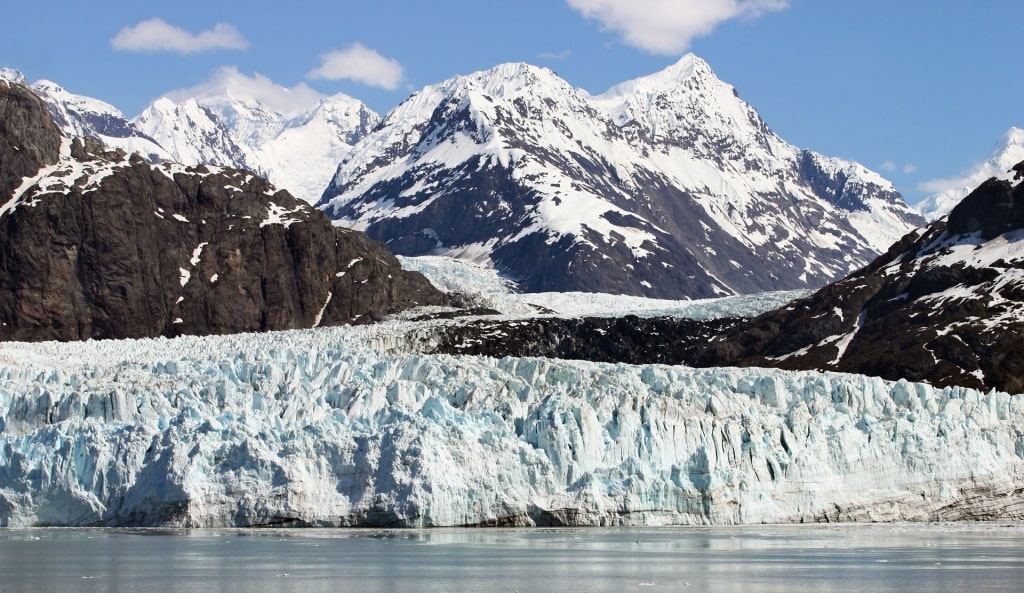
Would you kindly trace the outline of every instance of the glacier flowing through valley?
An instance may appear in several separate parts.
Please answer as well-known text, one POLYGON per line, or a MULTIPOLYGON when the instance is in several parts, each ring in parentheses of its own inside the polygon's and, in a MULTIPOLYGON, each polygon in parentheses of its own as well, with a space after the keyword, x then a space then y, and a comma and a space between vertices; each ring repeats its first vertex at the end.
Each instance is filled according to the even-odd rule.
POLYGON ((1024 397, 828 373, 622 365, 540 359, 461 357, 418 354, 418 343, 432 340, 431 323, 395 321, 370 326, 203 338, 2 345, 0 349, 0 526, 65 525, 251 526, 256 525, 368 526, 721 524, 812 521, 941 520, 1024 517, 1024 397))

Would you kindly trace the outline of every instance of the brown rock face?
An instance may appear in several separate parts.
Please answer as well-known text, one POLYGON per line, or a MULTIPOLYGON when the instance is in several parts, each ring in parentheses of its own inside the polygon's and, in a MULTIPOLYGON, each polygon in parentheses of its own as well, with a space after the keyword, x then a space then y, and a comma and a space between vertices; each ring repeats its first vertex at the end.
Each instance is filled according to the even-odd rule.
POLYGON ((249 172, 229 169, 186 168, 175 164, 151 165, 140 158, 107 151, 91 140, 75 140, 69 153, 57 160, 61 139, 41 102, 37 108, 26 90, 0 84, 0 106, 4 136, 0 144, 0 184, 5 194, 0 201, 0 340, 69 340, 215 334, 297 328, 367 322, 412 306, 444 303, 448 299, 417 273, 404 272, 386 247, 357 232, 333 227, 325 215, 249 172))
POLYGON ((7 199, 24 177, 35 175, 40 168, 57 162, 61 140, 60 132, 50 116, 44 103, 34 94, 24 87, 0 80, 0 205, 7 199))

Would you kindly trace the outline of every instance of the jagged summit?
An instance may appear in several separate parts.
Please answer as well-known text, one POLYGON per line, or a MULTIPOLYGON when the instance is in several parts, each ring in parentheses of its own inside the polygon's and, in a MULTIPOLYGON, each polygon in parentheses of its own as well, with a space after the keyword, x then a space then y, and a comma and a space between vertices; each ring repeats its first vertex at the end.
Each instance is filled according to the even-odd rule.
POLYGON ((405 255, 448 254, 489 263, 518 280, 524 290, 587 290, 672 298, 710 296, 815 286, 854 270, 921 221, 887 181, 857 165, 824 157, 787 145, 701 60, 691 54, 663 72, 623 84, 597 98, 571 86, 550 70, 519 63, 507 64, 426 87, 390 112, 379 126, 342 161, 319 206, 341 223, 363 229, 405 255))
POLYGON ((308 202, 316 201, 326 186, 338 161, 344 159, 353 145, 376 125, 380 118, 361 102, 344 94, 325 96, 304 85, 288 88, 278 85, 259 75, 249 77, 227 67, 218 72, 210 83, 194 88, 172 92, 156 101, 135 119, 136 123, 166 146, 177 161, 189 164, 217 164, 249 169, 262 175, 308 202))
POLYGON ((475 87, 488 94, 504 98, 509 98, 525 92, 536 92, 543 93, 542 86, 564 88, 569 85, 550 69, 521 62, 514 62, 501 64, 490 69, 452 79, 452 83, 475 87))
POLYGON ((28 83, 23 73, 18 70, 6 67, 0 68, 0 80, 6 81, 10 83, 19 84, 24 86, 28 86, 28 83))
POLYGON ((174 161, 189 165, 213 164, 257 171, 257 164, 247 151, 236 142, 227 126, 209 109, 201 106, 194 97, 177 103, 163 96, 155 101, 133 120, 134 125, 153 138, 172 155, 174 161))
POLYGON ((694 54, 690 53, 685 55, 675 63, 658 72, 614 85, 599 96, 609 99, 620 96, 633 95, 639 92, 662 90, 679 86, 694 78, 694 84, 702 80, 709 80, 718 81, 717 77, 709 64, 694 54))

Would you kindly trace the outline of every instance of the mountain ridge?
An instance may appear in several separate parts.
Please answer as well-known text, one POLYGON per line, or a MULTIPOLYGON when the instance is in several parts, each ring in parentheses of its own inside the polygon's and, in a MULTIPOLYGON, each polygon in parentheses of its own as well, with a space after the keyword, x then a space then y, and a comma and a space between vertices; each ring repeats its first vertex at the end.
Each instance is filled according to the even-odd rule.
POLYGON ((70 92, 55 83, 43 80, 30 84, 19 71, 5 67, 1 77, 16 83, 22 82, 44 99, 67 138, 92 137, 111 147, 142 155, 152 162, 174 161, 189 165, 212 165, 246 169, 258 173, 310 203, 318 200, 339 160, 345 156, 355 142, 377 123, 380 117, 358 100, 343 94, 326 96, 304 87, 302 92, 292 92, 258 76, 251 79, 233 69, 221 69, 214 83, 201 89, 171 92, 153 101, 135 117, 129 119, 115 107, 103 101, 70 92))
POLYGON ((525 291, 582 290, 671 298, 698 297, 816 286, 857 268, 921 221, 889 182, 861 167, 786 145, 701 59, 689 54, 664 73, 618 85, 612 93, 596 97, 572 87, 550 70, 521 63, 506 64, 423 88, 393 110, 342 162, 318 206, 342 224, 362 229, 403 255, 446 254, 488 262, 518 280, 525 291), (637 93, 645 95, 648 119, 636 116, 637 93), (764 244, 778 243, 779 253, 765 253, 764 244), (676 86, 681 78, 684 88, 659 88, 653 81, 676 86))

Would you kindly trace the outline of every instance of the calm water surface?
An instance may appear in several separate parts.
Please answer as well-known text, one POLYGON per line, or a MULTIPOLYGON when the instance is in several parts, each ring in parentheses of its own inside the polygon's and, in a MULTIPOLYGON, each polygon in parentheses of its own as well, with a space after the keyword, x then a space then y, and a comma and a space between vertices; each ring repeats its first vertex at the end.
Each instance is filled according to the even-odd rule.
POLYGON ((0 530, 0 592, 156 592, 361 592, 653 592, 660 591, 760 593, 897 592, 1024 592, 1024 525, 973 525, 713 528, 373 531, 361 530, 0 530))

